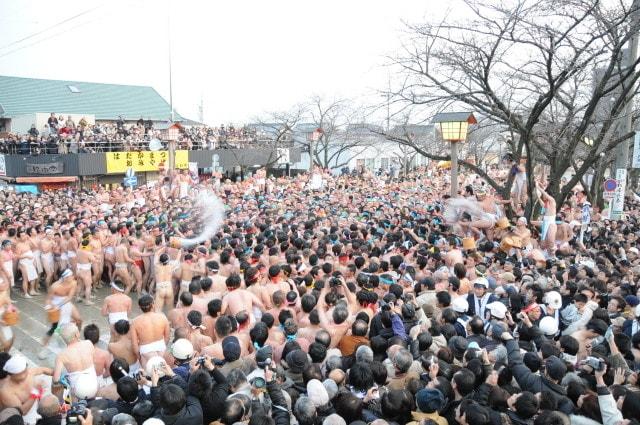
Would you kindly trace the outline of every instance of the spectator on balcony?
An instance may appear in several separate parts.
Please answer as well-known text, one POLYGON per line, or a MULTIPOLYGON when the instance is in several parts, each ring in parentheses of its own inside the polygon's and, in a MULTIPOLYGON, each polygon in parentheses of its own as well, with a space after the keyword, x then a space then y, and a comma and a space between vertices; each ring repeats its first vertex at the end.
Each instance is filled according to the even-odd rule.
POLYGON ((65 123, 65 127, 66 127, 72 130, 72 132, 76 130, 76 124, 73 120, 71 116, 69 115, 65 123))
POLYGON ((29 135, 34 138, 37 138, 39 134, 39 132, 37 129, 35 124, 32 124, 31 127, 28 132, 29 135))
POLYGON ((50 117, 48 119, 47 123, 49 127, 52 131, 57 131, 59 126, 59 122, 55 115, 55 113, 51 113, 50 117))
POLYGON ((85 117, 82 117, 79 122, 79 127, 81 131, 86 130, 84 129, 88 127, 88 122, 85 117))

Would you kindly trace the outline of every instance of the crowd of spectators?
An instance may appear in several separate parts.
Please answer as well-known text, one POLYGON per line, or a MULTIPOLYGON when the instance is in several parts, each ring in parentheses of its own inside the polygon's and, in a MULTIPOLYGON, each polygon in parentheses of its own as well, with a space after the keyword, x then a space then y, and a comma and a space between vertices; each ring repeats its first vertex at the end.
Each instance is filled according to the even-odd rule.
MULTIPOLYGON (((26 134, 10 134, 0 135, 0 153, 29 155, 129 151, 145 151, 158 142, 162 148, 166 148, 166 142, 162 140, 162 129, 158 128, 154 122, 141 118, 134 122, 125 120, 122 116, 115 122, 100 122, 92 124, 84 116, 76 123, 70 115, 65 119, 61 114, 58 118, 53 112, 45 125, 39 130, 34 123, 26 134)), ((231 125, 215 127, 198 124, 191 126, 183 126, 176 148, 187 150, 238 148, 254 146, 260 142, 262 138, 255 129, 247 126, 237 127, 231 125)))

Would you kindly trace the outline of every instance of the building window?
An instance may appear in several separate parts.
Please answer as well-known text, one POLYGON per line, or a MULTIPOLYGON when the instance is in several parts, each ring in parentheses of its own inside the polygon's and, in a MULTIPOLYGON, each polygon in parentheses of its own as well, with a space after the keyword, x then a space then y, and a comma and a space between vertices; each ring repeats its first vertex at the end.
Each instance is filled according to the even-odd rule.
POLYGON ((387 170, 389 167, 389 158, 385 157, 383 158, 381 158, 381 164, 380 168, 387 170))
POLYGON ((80 89, 76 86, 72 85, 67 85, 68 89, 73 93, 80 93, 80 89))
POLYGON ((365 164, 366 168, 372 171, 375 169, 375 158, 370 158, 372 159, 365 159, 365 164))

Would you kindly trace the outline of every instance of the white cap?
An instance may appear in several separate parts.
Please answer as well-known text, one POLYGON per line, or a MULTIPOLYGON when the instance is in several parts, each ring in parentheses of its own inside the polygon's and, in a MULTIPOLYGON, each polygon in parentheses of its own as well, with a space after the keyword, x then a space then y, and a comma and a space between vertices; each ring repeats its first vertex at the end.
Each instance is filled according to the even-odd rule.
POLYGON ((557 310, 561 308, 562 306, 562 298, 560 294, 556 291, 551 291, 546 294, 544 298, 544 302, 549 306, 557 310))
POLYGON ((186 339, 182 338, 177 340, 173 343, 171 351, 174 358, 181 360, 187 360, 191 358, 194 353, 194 349, 192 343, 186 339))
POLYGON ((80 373, 76 380, 75 379, 71 389, 72 392, 75 397, 81 400, 88 399, 92 399, 96 396, 98 389, 98 383, 95 374, 80 373))
POLYGON ((558 331, 558 325, 554 317, 546 316, 541 319, 539 324, 539 328, 545 335, 550 336, 555 335, 558 331))
POLYGON ((151 377, 154 369, 156 369, 159 377, 164 377, 164 366, 166 363, 164 359, 160 356, 154 356, 149 359, 146 365, 145 371, 147 376, 151 377))
POLYGON ((630 253, 633 253, 637 255, 640 254, 640 251, 635 247, 630 247, 629 250, 630 253))
POLYGON ((459 297, 454 298, 451 304, 453 310, 459 313, 465 313, 468 311, 469 305, 467 299, 466 301, 466 297, 461 296, 459 297))
POLYGON ((489 284, 487 279, 483 277, 480 277, 473 282, 473 285, 481 285, 488 289, 489 285, 489 284))
POLYGON ((635 317, 640 317, 640 304, 638 304, 635 308, 635 317))
POLYGON ((4 371, 10 374, 17 374, 21 373, 25 371, 27 367, 27 359, 20 355, 14 355, 6 362, 3 368, 4 371))
POLYGON ((165 425, 163 421, 161 419, 157 418, 150 418, 146 420, 145 420, 142 425, 165 425))
POLYGON ((498 301, 487 304, 486 309, 488 309, 493 317, 495 317, 499 319, 504 319, 506 315, 507 309, 507 307, 501 302, 498 301))

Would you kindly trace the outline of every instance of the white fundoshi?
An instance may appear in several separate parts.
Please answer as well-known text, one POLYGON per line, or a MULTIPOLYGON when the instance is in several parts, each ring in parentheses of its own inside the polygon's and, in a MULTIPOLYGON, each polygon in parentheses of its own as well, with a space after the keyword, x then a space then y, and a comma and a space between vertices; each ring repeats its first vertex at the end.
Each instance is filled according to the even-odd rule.
POLYGON ((198 236, 191 238, 175 238, 171 243, 183 248, 188 248, 201 243, 213 237, 224 222, 225 214, 225 207, 222 201, 210 191, 206 191, 198 194, 194 203, 194 208, 199 219, 203 226, 201 232, 198 236))

